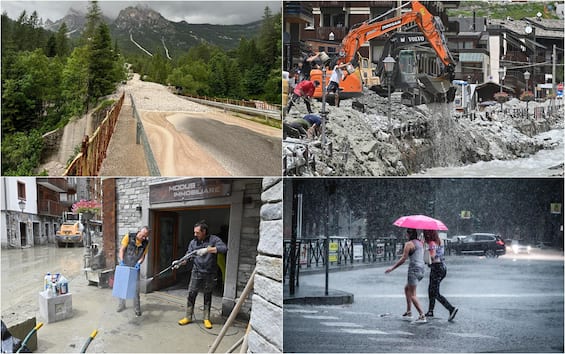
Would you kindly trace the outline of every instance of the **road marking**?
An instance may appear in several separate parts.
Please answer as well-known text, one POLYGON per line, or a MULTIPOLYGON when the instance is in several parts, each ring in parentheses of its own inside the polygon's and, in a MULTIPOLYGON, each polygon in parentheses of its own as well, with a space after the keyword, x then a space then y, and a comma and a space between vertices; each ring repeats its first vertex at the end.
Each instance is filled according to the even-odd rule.
POLYGON ((299 313, 314 314, 319 312, 315 310, 310 310, 294 309, 290 309, 285 306, 284 308, 284 312, 293 313, 299 313))
POLYGON ((414 336, 414 334, 409 332, 401 331, 392 331, 388 333, 391 333, 389 334, 401 335, 405 335, 414 336))
POLYGON ((390 333, 374 329, 351 329, 345 328, 341 331, 352 334, 377 335, 377 334, 382 335, 387 335, 390 333))
POLYGON ((482 338, 493 339, 497 339, 497 337, 486 335, 485 335, 478 333, 460 333, 448 332, 445 334, 448 334, 465 338, 482 338))
POLYGON ((330 320, 337 320, 340 318, 338 317, 332 316, 314 315, 306 315, 302 316, 302 317, 310 319, 330 320))
POLYGON ((321 322, 322 325, 330 327, 347 327, 360 328, 364 326, 355 323, 345 322, 321 322))

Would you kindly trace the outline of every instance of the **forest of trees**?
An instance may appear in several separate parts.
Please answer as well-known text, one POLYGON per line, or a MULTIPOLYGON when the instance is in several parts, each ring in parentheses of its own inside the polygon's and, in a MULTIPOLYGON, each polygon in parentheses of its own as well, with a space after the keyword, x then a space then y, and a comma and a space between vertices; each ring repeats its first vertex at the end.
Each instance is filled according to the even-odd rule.
POLYGON ((112 93, 115 88, 115 83, 125 79, 124 60, 113 46, 108 26, 103 22, 100 9, 96 2, 92 2, 87 16, 88 22, 82 37, 74 44, 66 36, 67 28, 63 24, 57 33, 48 32, 40 27, 38 14, 34 11, 30 16, 24 11, 16 21, 10 20, 6 14, 2 14, 2 159, 2 175, 32 175, 40 160, 43 142, 41 137, 44 133, 63 126, 73 117, 83 115, 103 97, 112 93))
POLYGON ((4 12, 1 19, 2 61, 2 175, 33 175, 39 164, 43 145, 42 135, 54 129, 63 127, 74 117, 80 117, 99 103, 102 98, 114 92, 117 83, 126 79, 125 64, 131 63, 134 72, 138 72, 145 80, 181 87, 185 93, 190 94, 239 99, 258 99, 277 104, 281 103, 281 13, 272 14, 269 8, 265 8, 261 29, 255 38, 241 39, 237 50, 228 51, 206 44, 191 48, 185 55, 173 61, 158 55, 151 57, 140 55, 130 57, 121 54, 117 44, 112 40, 109 27, 102 19, 102 13, 96 1, 91 1, 87 16, 87 24, 80 38, 74 41, 67 37, 67 28, 64 23, 56 34, 41 28, 39 15, 35 12, 28 14, 24 11, 16 20, 11 20, 4 12))
POLYGON ((141 75, 144 80, 181 87, 186 94, 238 99, 256 99, 265 101, 275 104, 281 104, 281 67, 282 63, 281 50, 282 46, 281 13, 273 14, 267 6, 264 13, 260 30, 256 38, 240 39, 239 46, 234 50, 229 51, 207 44, 202 44, 192 48, 183 56, 171 61, 159 54, 152 57, 140 54, 134 58, 127 58, 133 65, 133 70, 141 75))

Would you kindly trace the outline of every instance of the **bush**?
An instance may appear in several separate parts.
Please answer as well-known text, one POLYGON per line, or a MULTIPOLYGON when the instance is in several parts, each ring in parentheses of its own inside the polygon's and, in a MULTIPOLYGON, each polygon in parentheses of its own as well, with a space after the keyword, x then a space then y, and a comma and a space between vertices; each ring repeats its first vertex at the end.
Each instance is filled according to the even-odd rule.
POLYGON ((38 130, 33 130, 28 133, 18 132, 10 135, 6 135, 3 139, 1 148, 2 154, 2 175, 7 176, 29 176, 35 174, 34 170, 38 167, 43 147, 43 140, 38 130))

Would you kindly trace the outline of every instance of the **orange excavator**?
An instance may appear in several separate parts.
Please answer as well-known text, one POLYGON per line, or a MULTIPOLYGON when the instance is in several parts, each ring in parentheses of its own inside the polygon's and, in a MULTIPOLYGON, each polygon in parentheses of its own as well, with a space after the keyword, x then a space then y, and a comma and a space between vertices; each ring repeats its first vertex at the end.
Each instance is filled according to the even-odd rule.
MULTIPOLYGON (((396 60, 394 79, 389 85, 394 86, 395 80, 404 77, 417 77, 418 88, 424 92, 427 100, 437 102, 453 101, 455 91, 451 83, 454 78, 455 62, 448 48, 443 34, 444 28, 439 18, 435 17, 418 1, 410 1, 412 10, 399 16, 380 21, 378 20, 395 9, 388 12, 380 17, 365 21, 354 26, 342 41, 339 56, 337 63, 349 63, 347 73, 340 83, 340 97, 345 98, 363 95, 363 82, 357 60, 357 51, 365 42, 405 26, 415 23, 435 53, 436 57, 442 62, 442 69, 439 76, 431 76, 426 73, 414 75, 418 65, 414 52, 412 60, 396 60)), ((311 71, 309 80, 317 80, 322 83, 322 70, 316 69, 311 71)), ((314 92, 314 98, 322 98, 322 84, 314 92)), ((324 87, 328 84, 332 68, 326 71, 326 81, 324 87)), ((376 90, 380 95, 387 90, 376 90)), ((409 54, 404 51, 402 56, 409 54)), ((386 80, 381 80, 382 84, 386 80)))

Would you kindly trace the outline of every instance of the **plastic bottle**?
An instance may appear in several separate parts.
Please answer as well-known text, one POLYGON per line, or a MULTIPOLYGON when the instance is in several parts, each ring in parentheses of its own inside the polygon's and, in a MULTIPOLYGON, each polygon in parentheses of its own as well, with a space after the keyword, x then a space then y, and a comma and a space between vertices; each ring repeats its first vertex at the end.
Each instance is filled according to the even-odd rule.
POLYGON ((60 291, 59 291, 61 295, 69 293, 68 292, 68 280, 63 276, 61 276, 58 282, 60 291))
POLYGON ((51 273, 48 272, 45 276, 44 279, 44 290, 48 290, 51 282, 51 273))

